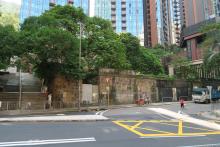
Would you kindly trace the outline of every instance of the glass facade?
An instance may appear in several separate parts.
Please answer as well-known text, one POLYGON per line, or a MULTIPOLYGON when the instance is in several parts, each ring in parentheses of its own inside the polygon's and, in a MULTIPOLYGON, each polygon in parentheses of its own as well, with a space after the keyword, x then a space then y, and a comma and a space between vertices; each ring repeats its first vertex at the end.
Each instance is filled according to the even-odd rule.
POLYGON ((81 4, 84 11, 84 13, 88 15, 89 13, 89 0, 73 0, 75 8, 76 7, 81 7, 81 4))
MULTIPOLYGON (((82 4, 82 7, 85 13, 89 16, 92 11, 92 16, 95 16, 110 20, 112 21, 114 28, 117 33, 124 32, 129 32, 134 35, 138 36, 143 33, 143 0, 72 0, 73 4, 76 7, 80 7, 82 4), (112 17, 113 15, 111 14, 114 14, 114 18, 112 17), (113 9, 111 8, 114 7, 113 9)), ((68 0, 22 0, 21 10, 20 17, 21 23, 27 18, 30 16, 37 16, 41 15, 45 11, 50 9, 50 2, 52 2, 56 4, 57 5, 64 5, 68 4, 68 0)))
POLYGON ((116 32, 119 33, 122 31, 122 19, 121 16, 122 18, 121 5, 121 1, 117 0, 116 1, 116 32))
POLYGON ((161 12, 161 6, 160 8, 161 4, 160 0, 156 0, 156 15, 157 27, 157 31, 158 35, 157 33, 158 39, 158 43, 161 44, 162 44, 163 37, 162 30, 162 24, 161 19, 162 21, 161 12))
POLYGON ((20 17, 20 21, 22 24, 24 20, 30 16, 38 16, 42 14, 45 10, 49 10, 49 4, 50 0, 22 0, 21 8, 20 17))
POLYGON ((137 36, 139 36, 142 32, 143 34, 143 23, 144 25, 143 20, 143 0, 126 0, 126 20, 127 18, 126 22, 127 32, 129 32, 134 35, 137 36))
POLYGON ((134 35, 137 36, 144 33, 143 32, 143 0, 95 0, 94 12, 95 16, 110 20, 112 21, 113 27, 117 33, 125 32, 129 32, 134 35))
MULTIPOLYGON (((22 0, 21 7, 20 18, 20 22, 23 23, 25 19, 29 17, 30 16, 38 16, 40 15, 47 10, 51 9, 50 8, 49 4, 51 3, 49 2, 53 2, 57 5, 63 5, 61 6, 68 4, 68 0, 22 0)), ((82 8, 83 8, 85 13, 88 14, 89 12, 89 0, 82 0, 82 8)), ((81 6, 81 0, 73 0, 74 6, 79 7, 81 6)))
POLYGON ((94 7, 93 6, 94 10, 94 14, 95 16, 110 20, 111 20, 111 1, 109 0, 95 0, 94 7))

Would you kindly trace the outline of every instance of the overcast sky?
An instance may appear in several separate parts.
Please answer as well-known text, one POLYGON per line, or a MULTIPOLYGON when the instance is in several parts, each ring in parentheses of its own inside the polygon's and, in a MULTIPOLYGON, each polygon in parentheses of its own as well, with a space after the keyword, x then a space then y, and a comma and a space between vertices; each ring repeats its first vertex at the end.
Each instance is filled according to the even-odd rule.
POLYGON ((20 5, 21 4, 21 0, 0 0, 0 3, 3 4, 4 2, 17 4, 20 5))

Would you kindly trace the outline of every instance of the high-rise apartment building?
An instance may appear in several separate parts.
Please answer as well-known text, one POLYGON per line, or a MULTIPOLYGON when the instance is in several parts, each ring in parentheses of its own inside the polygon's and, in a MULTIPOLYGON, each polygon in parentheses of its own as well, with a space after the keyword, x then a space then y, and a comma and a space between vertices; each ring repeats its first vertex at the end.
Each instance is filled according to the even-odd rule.
POLYGON ((92 17, 93 16, 95 16, 110 20, 111 20, 111 0, 90 0, 90 11, 94 12, 93 13, 92 17))
POLYGON ((157 4, 155 0, 144 0, 144 4, 143 2, 144 8, 144 34, 145 38, 144 43, 146 47, 150 47, 154 46, 159 43, 159 41, 158 43, 159 37, 158 30, 156 9, 157 9, 157 4))
POLYGON ((184 0, 184 7, 185 17, 186 27, 196 24, 205 20, 211 19, 211 18, 215 17, 217 12, 215 10, 215 3, 217 4, 217 1, 209 0, 184 0))
POLYGON ((168 45, 173 44, 172 32, 171 9, 172 5, 171 0, 144 0, 144 4, 143 2, 144 8, 144 26, 145 42, 145 46, 149 47, 154 46, 157 44, 168 45))
POLYGON ((30 16, 38 16, 55 5, 61 5, 72 4, 77 7, 82 7, 84 11, 87 15, 92 17, 95 16, 110 20, 114 29, 117 33, 125 32, 129 32, 134 35, 138 37, 143 36, 144 30, 143 25, 144 27, 143 20, 143 0, 22 0, 22 5, 20 17, 22 23, 24 19, 30 16))
POLYGON ((171 7, 170 2, 172 1, 168 0, 161 0, 161 4, 162 18, 162 36, 163 34, 162 41, 163 43, 168 45, 172 44, 172 36, 171 21, 171 7))
POLYGON ((114 28, 117 33, 124 32, 129 32, 134 35, 137 36, 138 36, 143 33, 143 1, 141 0, 111 0, 111 20, 113 28, 114 28))
POLYGON ((217 17, 218 16, 219 18, 220 14, 220 1, 218 0, 212 0, 214 6, 214 10, 217 17))
POLYGON ((184 15, 183 3, 184 5, 184 0, 172 0, 171 15, 171 19, 172 35, 172 41, 173 41, 172 43, 179 45, 180 43, 180 38, 182 27, 186 26, 185 25, 185 19, 183 13, 184 15))
POLYGON ((30 16, 38 16, 40 15, 47 10, 48 10, 54 5, 61 5, 72 4, 77 7, 81 7, 81 5, 83 9, 86 14, 89 14, 89 0, 22 0, 21 7, 20 17, 20 21, 21 23, 27 18, 30 16))

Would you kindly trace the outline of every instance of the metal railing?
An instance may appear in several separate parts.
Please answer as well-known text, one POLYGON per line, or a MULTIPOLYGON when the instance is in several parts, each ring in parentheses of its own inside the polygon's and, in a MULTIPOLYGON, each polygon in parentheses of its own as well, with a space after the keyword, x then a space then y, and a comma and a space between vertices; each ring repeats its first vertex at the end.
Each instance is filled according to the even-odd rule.
POLYGON ((15 110, 19 109, 19 105, 18 101, 0 101, 0 110, 3 111, 8 110, 6 111, 11 110, 15 110))

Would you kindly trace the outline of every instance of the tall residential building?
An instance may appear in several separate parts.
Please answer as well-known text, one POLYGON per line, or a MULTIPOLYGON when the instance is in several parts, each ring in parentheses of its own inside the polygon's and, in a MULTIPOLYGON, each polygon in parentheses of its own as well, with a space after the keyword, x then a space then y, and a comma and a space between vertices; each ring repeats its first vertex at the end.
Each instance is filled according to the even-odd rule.
POLYGON ((174 10, 172 0, 144 0, 144 4, 143 2, 144 8, 144 28, 145 42, 145 46, 150 47, 155 46, 156 44, 169 45, 174 44, 176 43, 175 39, 176 35, 175 29, 176 30, 174 18, 173 16, 175 16, 173 12, 174 10))
POLYGON ((143 1, 141 0, 111 0, 111 17, 112 25, 115 30, 117 33, 124 32, 129 32, 134 35, 137 36, 138 36, 143 33, 143 1))
POLYGON ((163 43, 168 45, 172 44, 172 32, 171 25, 172 27, 171 22, 171 4, 170 2, 172 1, 168 0, 161 0, 161 5, 160 3, 161 7, 162 21, 162 35, 163 33, 162 41, 163 43))
POLYGON ((160 42, 158 42, 159 38, 159 34, 156 32, 158 32, 157 17, 156 8, 157 10, 157 4, 155 0, 144 0, 143 4, 144 6, 144 37, 145 35, 144 43, 146 47, 150 47, 154 46, 160 42))
POLYGON ((142 40, 144 31, 143 16, 143 0, 22 0, 22 5, 20 17, 21 19, 21 24, 24 20, 24 19, 30 16, 38 16, 55 5, 61 5, 72 4, 77 7, 82 7, 84 11, 87 15, 92 17, 95 16, 110 20, 114 29, 117 33, 125 32, 129 32, 134 35, 138 37, 142 40))
POLYGON ((38 16, 45 12, 45 11, 50 9, 51 6, 56 5, 61 5, 72 4, 77 7, 81 7, 81 5, 83 9, 86 14, 89 14, 89 0, 22 0, 21 7, 20 17, 20 21, 21 23, 27 18, 31 16, 38 16))
POLYGON ((219 17, 220 15, 220 1, 218 0, 212 0, 215 13, 215 15, 219 17))
POLYGON ((183 8, 183 2, 185 1, 181 0, 172 0, 171 14, 172 30, 172 39, 173 43, 179 45, 180 43, 180 38, 182 27, 184 26, 185 20, 183 13, 184 13, 183 8))
POLYGON ((94 14, 89 16, 95 16, 110 20, 111 20, 111 0, 90 0, 90 11, 94 12, 92 13, 94 14))
POLYGON ((216 14, 215 10, 215 6, 214 6, 217 1, 209 0, 184 0, 185 17, 186 27, 196 24, 205 20, 211 19, 211 18, 215 17, 216 14))

